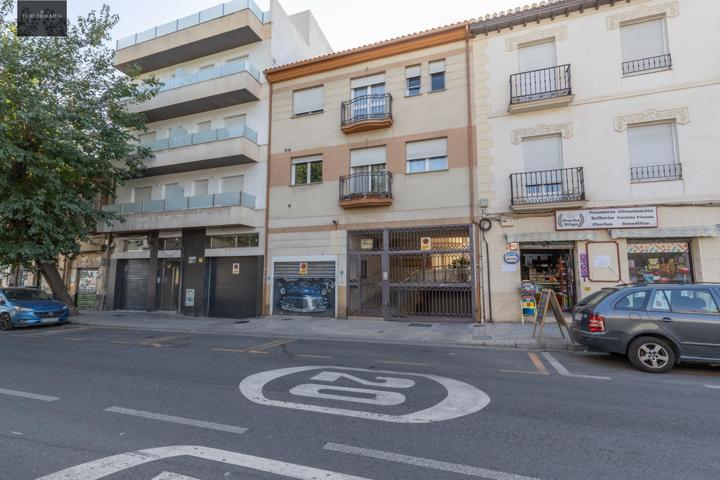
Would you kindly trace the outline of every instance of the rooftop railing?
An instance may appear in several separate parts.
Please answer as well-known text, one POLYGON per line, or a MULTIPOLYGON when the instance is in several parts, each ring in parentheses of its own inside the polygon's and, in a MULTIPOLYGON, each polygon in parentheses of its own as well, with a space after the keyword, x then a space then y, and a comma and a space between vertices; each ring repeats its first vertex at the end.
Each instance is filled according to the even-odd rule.
POLYGON ((187 28, 204 23, 229 14, 248 9, 263 23, 270 23, 270 11, 264 12, 251 0, 235 0, 223 4, 212 7, 190 15, 117 40, 116 45, 117 50, 125 48, 144 42, 187 28))
POLYGON ((222 128, 190 134, 178 135, 167 138, 159 139, 143 144, 144 145, 150 147, 152 151, 157 151, 194 145, 216 141, 234 138, 244 137, 256 144, 258 140, 258 133, 244 125, 234 127, 222 128))
POLYGON ((243 207, 254 209, 256 204, 256 198, 252 195, 242 192, 227 192, 214 194, 153 200, 141 202, 124 203, 107 205, 103 207, 103 211, 113 212, 125 215, 130 214, 140 214, 157 213, 197 209, 211 208, 229 206, 245 206, 243 207))

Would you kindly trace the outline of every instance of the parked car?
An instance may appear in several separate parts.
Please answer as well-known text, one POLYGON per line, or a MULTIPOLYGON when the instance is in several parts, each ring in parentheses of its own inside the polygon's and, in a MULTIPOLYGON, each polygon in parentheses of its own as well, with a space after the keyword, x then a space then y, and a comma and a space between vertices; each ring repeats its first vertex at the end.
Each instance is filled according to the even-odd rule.
POLYGON ((39 289, 33 288, 1 288, 0 293, 0 329, 9 330, 15 327, 54 323, 59 324, 67 323, 69 318, 69 310, 66 305, 39 289))
POLYGON ((680 362, 720 363, 720 284, 698 283, 653 283, 602 289, 590 295, 577 304, 573 312, 571 335, 575 341, 591 350, 626 355, 635 367, 646 372, 661 373, 667 372, 680 362))

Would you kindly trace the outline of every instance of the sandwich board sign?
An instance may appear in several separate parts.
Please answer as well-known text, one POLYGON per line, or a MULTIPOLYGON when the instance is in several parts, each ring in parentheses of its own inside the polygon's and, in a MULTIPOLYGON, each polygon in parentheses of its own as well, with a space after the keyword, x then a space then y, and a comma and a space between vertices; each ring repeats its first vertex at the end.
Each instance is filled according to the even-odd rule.
POLYGON ((554 291, 550 289, 542 289, 540 297, 536 309, 535 323, 532 334, 532 338, 536 338, 536 333, 538 333, 538 339, 542 339, 546 320, 550 310, 558 326, 562 337, 565 338, 564 327, 567 331, 569 327, 565 321, 561 307, 554 291))

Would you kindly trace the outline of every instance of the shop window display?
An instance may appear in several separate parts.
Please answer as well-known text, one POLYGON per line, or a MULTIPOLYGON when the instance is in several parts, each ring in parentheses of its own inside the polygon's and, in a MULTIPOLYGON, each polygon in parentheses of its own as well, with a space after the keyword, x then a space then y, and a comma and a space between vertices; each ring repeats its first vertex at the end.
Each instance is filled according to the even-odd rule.
POLYGON ((657 283, 680 282, 691 282, 693 278, 689 241, 644 241, 642 242, 629 242, 627 248, 630 279, 631 283, 657 283))

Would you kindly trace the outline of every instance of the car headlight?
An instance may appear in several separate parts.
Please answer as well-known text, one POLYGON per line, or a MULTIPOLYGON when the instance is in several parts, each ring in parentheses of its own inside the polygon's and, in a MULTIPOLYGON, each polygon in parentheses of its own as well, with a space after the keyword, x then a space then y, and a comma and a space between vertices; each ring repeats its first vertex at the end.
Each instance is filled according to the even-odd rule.
POLYGON ((33 311, 32 309, 23 307, 15 306, 14 309, 17 312, 29 312, 33 311))

